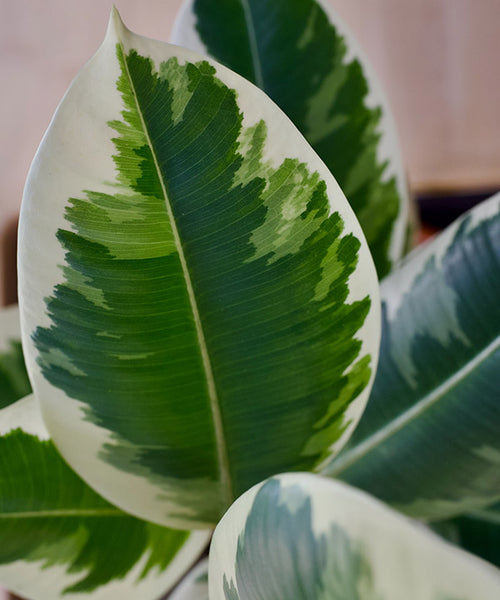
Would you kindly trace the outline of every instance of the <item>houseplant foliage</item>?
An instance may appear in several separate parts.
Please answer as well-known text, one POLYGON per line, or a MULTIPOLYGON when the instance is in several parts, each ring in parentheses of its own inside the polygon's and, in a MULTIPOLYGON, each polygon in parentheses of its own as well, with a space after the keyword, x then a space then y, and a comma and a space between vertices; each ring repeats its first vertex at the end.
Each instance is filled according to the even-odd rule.
MULTIPOLYGON (((208 532, 173 530, 140 520, 111 505, 85 484, 64 462, 55 448, 43 423, 39 409, 32 395, 21 399, 16 398, 0 411, 0 581, 3 586, 28 598, 51 600, 55 598, 79 598, 86 594, 96 599, 120 598, 133 600, 138 597, 157 598, 171 588, 200 555, 208 543, 208 532)), ((13 307, 0 312, 1 335, 0 344, 16 348, 20 342, 18 309, 13 307)), ((0 386, 0 402, 11 397, 9 384, 0 386)), ((7 375, 15 376, 20 370, 8 362, 7 375)))
MULTIPOLYGON (((477 291, 481 290, 480 296, 484 301, 489 297, 491 301, 496 297, 495 286, 497 279, 495 275, 495 262, 485 260, 485 254, 478 249, 489 247, 491 259, 499 255, 497 231, 500 218, 500 196, 497 195, 458 221, 425 247, 410 256, 400 270, 382 284, 384 304, 390 301, 389 290, 397 290, 396 286, 392 282, 394 276, 397 280, 404 275, 405 302, 415 305, 423 300, 419 286, 414 283, 422 279, 422 275, 429 277, 429 266, 437 267, 442 276, 436 278, 434 274, 430 288, 435 290, 438 297, 444 297, 440 286, 445 285, 447 280, 443 275, 448 265, 450 248, 461 248, 459 255, 463 258, 454 262, 454 276, 463 281, 470 275, 471 269, 475 272, 475 286, 467 286, 461 301, 477 296, 477 291), (463 259, 468 251, 469 260, 463 259), (411 276, 410 265, 414 265, 411 276)), ((458 503, 457 491, 463 483, 460 471, 453 468, 453 461, 447 462, 454 456, 448 451, 446 460, 427 460, 427 470, 433 470, 435 480, 447 482, 447 486, 442 485, 438 488, 441 493, 439 505, 452 506, 457 513, 457 504, 462 507, 463 513, 450 520, 431 523, 433 528, 453 542, 462 546, 498 565, 498 545, 499 541, 498 514, 496 506, 486 506, 497 488, 490 476, 492 471, 487 461, 475 463, 477 472, 471 481, 489 481, 493 486, 483 499, 483 506, 471 509, 469 502, 458 503), (487 476, 480 478, 481 472, 487 476)), ((420 427, 424 430, 433 423, 443 429, 452 431, 456 426, 456 411, 463 417, 468 402, 474 401, 475 418, 468 419, 470 437, 479 441, 483 435, 486 440, 491 429, 497 427, 498 419, 489 406, 487 391, 495 381, 495 377, 478 377, 484 367, 481 361, 475 361, 475 369, 466 369, 467 378, 459 378, 460 373, 465 373, 459 364, 453 381, 460 383, 472 377, 473 385, 465 388, 470 393, 464 394, 459 385, 456 394, 456 401, 462 403, 462 407, 450 412, 445 404, 439 419, 431 413, 429 418, 420 408, 420 400, 418 395, 413 397, 413 413, 420 418, 420 427), (489 421, 485 424, 484 420, 480 418, 483 414, 489 415, 489 421)), ((379 438, 386 439, 387 421, 382 420, 379 413, 381 407, 377 389, 386 384, 385 378, 392 372, 393 378, 400 373, 390 365, 394 362, 389 360, 391 344, 391 321, 386 318, 384 322, 382 351, 379 372, 369 405, 359 426, 361 433, 356 432, 351 439, 365 439, 363 432, 370 424, 379 426, 379 438)), ((347 541, 344 534, 344 542, 337 551, 335 561, 342 565, 343 572, 348 573, 344 579, 338 570, 333 570, 350 590, 359 578, 364 581, 368 573, 372 573, 368 580, 374 581, 374 571, 379 563, 374 557, 366 557, 361 561, 359 551, 350 553, 350 559, 346 560, 345 548, 360 548, 360 541, 347 541)), ((196 569, 174 593, 175 600, 189 600, 193 598, 204 600, 208 597, 208 589, 201 573, 196 569)), ((398 475, 399 454, 394 452, 391 465, 379 460, 373 460, 371 464, 375 475, 385 481, 394 489, 409 484, 398 475), (396 467, 391 474, 392 463, 396 467)), ((451 565, 454 570, 464 570, 470 574, 469 570, 461 565, 465 559, 459 555, 458 563, 455 562, 453 551, 447 546, 443 546, 426 534, 423 539, 427 540, 424 545, 424 554, 436 552, 435 563, 439 568, 443 560, 451 565), (429 550, 429 546, 436 546, 437 550, 429 550)), ((413 546, 422 547, 419 543, 414 542, 414 528, 405 521, 401 521, 399 532, 390 546, 401 544, 400 551, 407 555, 416 552, 417 556, 411 559, 412 564, 425 566, 425 560, 418 559, 418 551, 413 546)), ((265 535, 261 532, 260 539, 254 543, 260 550, 272 544, 272 540, 278 539, 278 533, 283 535, 288 531, 288 544, 299 552, 303 542, 293 542, 301 539, 299 532, 294 531, 295 526, 303 522, 303 518, 298 521, 293 521, 272 535, 265 535)), ((427 307, 429 317, 444 324, 452 317, 456 325, 456 302, 434 302, 427 307)), ((0 313, 4 330, 11 333, 0 341, 3 347, 16 346, 20 336, 16 331, 16 314, 13 308, 0 313)), ((406 462, 417 474, 420 470, 425 474, 425 462, 421 457, 426 455, 429 443, 429 435, 423 435, 422 439, 413 443, 412 456, 406 462)), ((360 516, 367 513, 366 504, 376 505, 375 501, 368 501, 366 495, 360 495, 361 505, 357 506, 358 498, 351 489, 348 505, 352 507, 352 519, 345 521, 354 523, 359 522, 360 516)), ((364 523, 360 528, 374 540, 388 536, 386 530, 381 534, 378 529, 385 526, 385 519, 366 517, 369 523, 364 523)), ((479 586, 484 584, 482 572, 488 581, 495 577, 489 569, 473 561, 472 572, 477 575, 467 575, 479 586)), ((39 598, 40 578, 47 571, 40 569, 38 575, 33 571, 34 582, 31 595, 26 592, 30 589, 23 587, 28 598, 39 598)), ((402 331, 398 348, 401 353, 401 345, 409 347, 411 342, 415 342, 414 330, 410 327, 402 331), (405 344, 401 344, 405 330, 408 337, 405 344)), ((422 360, 419 368, 423 374, 436 367, 436 357, 429 352, 427 361, 422 360)), ((466 470, 468 462, 467 454, 470 444, 464 443, 462 449, 457 441, 455 448, 466 470)), ((22 472, 13 462, 5 461, 2 469, 6 475, 12 477, 12 473, 22 472)), ((26 415, 22 418, 17 410, 16 420, 32 433, 32 427, 28 424, 36 417, 26 415)), ((0 575, 4 584, 13 581, 9 566, 6 564, 0 571, 0 575)), ((481 313, 483 319, 481 328, 476 322, 477 329, 486 330, 486 323, 491 323, 491 313, 483 309, 481 313)), ((482 349, 484 345, 479 337, 471 340, 470 345, 475 345, 475 354, 484 356, 482 349)), ((434 598, 436 589, 440 589, 447 578, 443 576, 437 580, 437 588, 432 587, 428 596, 417 596, 425 598, 434 598)), ((338 502, 333 500, 328 503, 327 518, 337 518, 332 509, 338 502)), ((401 306, 402 295, 394 292, 393 300, 396 306, 401 306)), ((4 428, 11 430, 12 426, 6 420, 4 408, 1 421, 4 428)), ((382 509, 381 514, 390 514, 389 521, 394 522, 398 520, 394 513, 382 509)), ((309 490, 316 485, 309 480, 298 483, 309 490)), ((276 508, 271 506, 271 514, 266 518, 277 521, 276 508)), ((398 570, 389 560, 383 568, 398 570)), ((11 500, 13 506, 19 505, 19 501, 13 493, 11 500)), ((345 454, 349 455, 351 449, 356 447, 355 442, 347 447, 345 454)), ((436 499, 426 500, 431 508, 436 504, 436 499)), ((5 535, 2 539, 2 547, 9 547, 5 535)), ((416 498, 421 505, 423 495, 420 491, 416 498)), ((276 577, 281 580, 285 575, 277 570, 276 577)), ((436 399, 438 403, 447 398, 444 394, 436 399)), ((235 559, 231 557, 227 564, 232 565, 235 559)), ((397 316, 400 311, 396 310, 390 313, 397 316)), ((435 451, 438 456, 443 456, 444 452, 435 451)), ((44 486, 34 485, 32 489, 37 489, 44 486)), ((343 462, 342 453, 337 462, 343 462)), ((479 506, 477 492, 475 505, 479 506)), ((341 585, 332 581, 331 586, 341 585)), ((378 553, 386 557, 386 551, 378 553)), ((367 594, 374 591, 369 587, 367 594)), ((373 597, 360 595, 360 598, 373 597)), ((17 529, 15 538, 20 534, 17 529)), ((30 476, 31 468, 26 472, 30 476)), ((389 313, 386 306, 384 313, 389 313)), ((450 575, 450 582, 455 580, 450 575)), ((369 459, 371 453, 365 454, 369 459)), ((387 409, 392 407, 388 402, 387 409)), ((36 495, 32 500, 36 503, 36 495)), ((285 514, 283 522, 287 522, 285 514)), ((406 410, 411 408, 406 404, 406 410)), ((64 487, 68 486, 67 479, 64 487)), ((408 361, 401 361, 407 365, 408 361)), ((224 566, 220 568, 234 568, 224 566)), ((23 580, 26 586, 25 576, 23 580)))
POLYGON ((327 469, 327 473, 366 490, 412 516, 429 519, 445 518, 500 501, 500 407, 498 401, 497 373, 500 357, 500 193, 458 220, 436 239, 410 256, 381 286, 383 325, 380 360, 369 406, 343 454, 327 469))
POLYGON ((362 412, 374 372, 378 350, 380 316, 376 273, 359 224, 333 177, 285 115, 255 86, 233 73, 186 50, 137 36, 126 30, 114 10, 104 44, 76 78, 60 106, 34 160, 27 182, 20 219, 20 238, 31 242, 19 246, 19 283, 24 349, 33 387, 51 437, 69 464, 104 497, 138 516, 179 528, 212 527, 241 493, 270 474, 285 470, 310 470, 323 463, 344 443, 362 412))
POLYGON ((293 598, 299 600, 313 598, 363 600, 373 599, 396 600, 403 597, 409 600, 436 599, 496 599, 499 591, 499 574, 496 568, 443 542, 428 531, 416 527, 369 496, 336 481, 309 474, 286 474, 271 478, 248 491, 231 507, 217 527, 212 543, 209 571, 209 591, 211 600, 257 600, 271 598, 293 598))
POLYGON ((353 36, 334 10, 331 3, 311 0, 185 0, 174 27, 173 42, 213 57, 262 88, 291 119, 335 176, 356 214, 365 234, 380 277, 388 273, 392 264, 400 259, 404 250, 409 216, 408 196, 397 136, 391 113, 380 84, 353 36))
MULTIPOLYGON (((496 512, 495 449, 492 433, 500 419, 489 399, 483 358, 497 357, 498 324, 493 298, 498 297, 498 197, 461 221, 382 283, 384 320, 381 368, 366 416, 345 451, 332 461, 353 432, 363 410, 377 366, 380 317, 377 279, 361 229, 327 168, 280 110, 260 91, 225 68, 184 50, 142 38, 126 30, 114 11, 104 44, 76 79, 59 108, 30 171, 22 211, 20 233, 20 294, 23 346, 36 399, 19 397, 29 391, 9 310, 10 341, 0 359, 1 441, 3 446, 0 582, 35 600, 87 595, 99 599, 137 597, 153 600, 166 591, 202 550, 208 534, 173 531, 149 521, 190 529, 213 526, 235 498, 257 483, 227 514, 216 534, 211 560, 214 599, 275 598, 276 585, 298 585, 310 598, 400 599, 413 585, 419 600, 460 600, 499 597, 499 571, 451 546, 350 486, 310 475, 275 475, 283 470, 332 472, 383 497, 374 484, 375 474, 387 483, 387 501, 419 517, 455 517, 433 527, 457 533, 466 519, 496 512), (460 470, 438 457, 447 440, 429 457, 429 438, 436 431, 453 434, 458 456, 474 474, 465 492, 460 470), (457 280, 468 305, 480 300, 481 329, 492 332, 491 341, 467 333, 454 287, 457 280), (428 321, 422 331, 395 327, 422 298, 421 286, 430 277, 433 293, 422 313, 428 321), (465 345, 443 370, 432 353, 417 352, 432 332, 445 350, 456 338, 465 345), (389 464, 376 445, 360 452, 367 440, 392 440, 387 428, 411 441, 411 457, 400 442, 389 464), (405 467, 426 485, 402 503, 405 467), (394 398, 381 402, 396 380, 405 407, 399 414, 394 398), (395 428, 409 412, 419 417, 410 423, 423 434, 412 438, 412 426, 395 428), (470 416, 465 436, 454 411, 470 416), (412 385, 416 368, 423 373, 424 385, 412 385), (455 278, 442 287, 451 263, 455 278), (275 527, 271 536, 261 525, 266 522, 275 527)), ((172 595, 173 600, 207 599, 202 565, 172 595)), ((396 229, 390 202, 385 231, 396 229)), ((476 544, 473 550, 494 560, 493 552, 476 544)), ((368 156, 374 157, 373 137, 367 136, 368 156)), ((395 248, 393 240, 378 248, 395 248)))

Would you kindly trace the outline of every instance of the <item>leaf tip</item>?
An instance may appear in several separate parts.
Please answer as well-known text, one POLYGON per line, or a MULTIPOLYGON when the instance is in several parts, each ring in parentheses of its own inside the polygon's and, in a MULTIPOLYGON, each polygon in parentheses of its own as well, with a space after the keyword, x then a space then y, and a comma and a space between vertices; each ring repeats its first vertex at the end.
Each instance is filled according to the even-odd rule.
POLYGON ((127 28, 124 24, 120 14, 118 10, 114 4, 111 9, 111 11, 107 31, 106 38, 122 39, 124 34, 128 32, 127 28))

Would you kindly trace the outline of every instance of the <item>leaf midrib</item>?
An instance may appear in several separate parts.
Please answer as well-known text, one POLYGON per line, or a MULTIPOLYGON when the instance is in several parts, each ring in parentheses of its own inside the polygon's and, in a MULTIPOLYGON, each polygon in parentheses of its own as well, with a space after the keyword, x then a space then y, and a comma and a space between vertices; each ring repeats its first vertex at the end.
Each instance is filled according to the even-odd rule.
POLYGON ((337 476, 353 465, 423 414, 439 401, 441 397, 460 383, 494 352, 500 347, 500 338, 496 338, 485 348, 466 363, 436 388, 419 400, 419 402, 396 417, 388 424, 367 438, 358 445, 334 462, 331 469, 327 469, 326 473, 330 476, 337 476))
POLYGON ((248 35, 250 50, 255 79, 255 83, 260 89, 265 90, 264 81, 258 47, 256 31, 250 6, 248 0, 241 0, 241 2, 244 14, 248 35))
POLYGON ((227 507, 235 500, 229 467, 229 461, 225 438, 219 399, 210 358, 202 325, 199 311, 189 270, 172 208, 170 204, 165 184, 153 144, 140 107, 136 91, 128 66, 125 50, 120 40, 120 47, 123 57, 123 64, 133 97, 146 140, 150 148, 158 178, 161 186, 166 208, 185 281, 197 335, 210 403, 216 441, 219 471, 227 507))

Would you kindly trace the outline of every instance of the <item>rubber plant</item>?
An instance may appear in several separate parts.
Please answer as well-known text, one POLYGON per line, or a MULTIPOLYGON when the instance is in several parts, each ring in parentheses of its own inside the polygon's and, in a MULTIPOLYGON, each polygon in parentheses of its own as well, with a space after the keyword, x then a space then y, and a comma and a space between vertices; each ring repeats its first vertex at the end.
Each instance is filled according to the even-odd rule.
MULTIPOLYGON (((331 12, 308 0, 285 3, 223 1, 218 9, 233 19, 219 40, 220 23, 206 2, 185 5, 174 36, 205 37, 205 50, 213 53, 209 40, 240 45, 216 58, 239 57, 243 73, 273 96, 266 82, 275 78, 277 90, 286 88, 286 72, 302 77, 294 111, 282 104, 287 116, 260 88, 213 60, 185 49, 140 37, 127 30, 114 9, 103 45, 76 78, 59 107, 30 169, 21 211, 19 257, 20 332, 15 308, 2 314, 0 442, 0 583, 28 598, 157 598, 169 592, 202 553, 219 519, 210 552, 210 598, 232 600, 292 598, 458 600, 499 598, 500 576, 497 568, 440 538, 425 525, 458 538, 461 523, 494 512, 499 499, 500 420, 493 381, 499 352, 499 196, 489 201, 398 267, 379 285, 369 243, 382 276, 402 254, 409 213, 396 146, 383 141, 393 136, 386 107, 369 109, 368 84, 350 37, 331 12), (367 238, 331 171, 343 164, 337 175, 363 223, 367 238), (330 160, 327 149, 334 139, 342 143, 330 160), (266 67, 280 63, 281 74, 266 67)), ((207 598, 206 566, 202 562, 172 594, 173 599, 207 598)), ((491 546, 467 543, 463 545, 495 562, 491 546)))

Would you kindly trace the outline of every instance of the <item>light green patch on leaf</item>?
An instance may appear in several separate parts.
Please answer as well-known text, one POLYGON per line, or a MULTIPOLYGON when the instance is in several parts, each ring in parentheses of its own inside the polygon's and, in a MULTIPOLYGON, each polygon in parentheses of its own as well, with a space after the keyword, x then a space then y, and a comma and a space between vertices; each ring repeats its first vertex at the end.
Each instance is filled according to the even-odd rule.
POLYGON ((292 598, 296 600, 397 600, 436 600, 440 598, 496 600, 500 587, 500 572, 484 562, 444 542, 421 525, 415 524, 364 493, 339 482, 304 473, 296 474, 287 473, 270 479, 247 491, 226 513, 214 532, 210 556, 210 597, 214 600, 268 600, 278 598, 292 598))
POLYGON ((251 257, 252 261, 267 256, 270 262, 276 261, 290 254, 298 253, 307 238, 317 231, 317 212, 311 209, 311 199, 314 199, 314 194, 321 194, 324 189, 317 173, 310 174, 305 165, 295 160, 286 159, 280 168, 269 173, 269 183, 263 195, 263 199, 268 212, 264 223, 253 232, 251 240, 256 249, 255 254, 251 257))
POLYGON ((261 120, 256 125, 242 129, 238 142, 239 148, 239 153, 246 158, 241 164, 233 179, 233 185, 246 185, 253 179, 258 176, 265 176, 265 173, 273 170, 268 163, 263 163, 263 151, 267 135, 267 128, 265 122, 261 120))
POLYGON ((341 420, 340 409, 347 410, 367 385, 373 358, 363 347, 374 347, 360 336, 372 304, 369 292, 376 287, 375 274, 340 212, 332 212, 326 184, 312 166, 291 157, 272 167, 273 149, 262 114, 276 110, 271 104, 245 119, 235 90, 221 81, 207 61, 181 63, 175 56, 158 65, 134 49, 126 52, 119 43, 116 49, 120 72, 113 92, 122 105, 121 118, 108 121, 106 135, 113 135, 116 178, 110 193, 85 190, 68 199, 64 217, 68 227, 59 229, 56 237, 65 254, 62 278, 45 304, 52 324, 37 328, 33 336, 42 377, 82 405, 83 419, 106 432, 98 457, 111 475, 114 469, 142 477, 155 500, 168 499, 175 503, 153 518, 160 521, 182 513, 188 524, 212 525, 235 498, 253 484, 276 471, 313 469, 330 451, 308 441, 326 431, 325 441, 332 445, 341 420), (348 302, 351 275, 358 269, 366 269, 366 295, 359 288, 348 302))
POLYGON ((176 125, 182 120, 185 110, 190 98, 189 89, 191 85, 190 77, 184 65, 180 65, 178 60, 175 57, 170 60, 161 63, 159 69, 159 76, 161 80, 168 82, 169 87, 172 94, 172 102, 171 107, 173 124, 176 125))
MULTIPOLYGON (((357 59, 347 60, 347 48, 352 42, 339 33, 338 27, 316 0, 224 0, 215 4, 210 0, 193 0, 193 9, 197 34, 209 54, 259 86, 280 106, 309 142, 336 178, 357 215, 366 236, 380 276, 389 272, 392 262, 390 246, 396 223, 404 211, 400 207, 407 201, 400 196, 395 178, 389 175, 388 163, 377 155, 382 134, 380 127, 384 107, 371 107, 367 101, 370 86, 363 67, 357 59)), ((187 42, 193 33, 191 19, 178 23, 176 43, 187 42)), ((399 187, 404 188, 405 184, 402 180, 399 187)), ((403 248, 397 249, 398 257, 403 248)))
POLYGON ((328 470, 328 474, 361 488, 416 518, 443 519, 493 503, 500 499, 500 409, 496 382, 500 365, 500 225, 499 199, 497 195, 463 217, 421 251, 411 257, 382 284, 383 312, 381 354, 374 387, 364 415, 348 444, 328 470))
MULTIPOLYGON (((166 569, 188 538, 189 532, 170 530, 141 521, 122 512, 95 493, 63 462, 51 441, 41 441, 38 437, 16 429, 0 438, 0 563, 2 576, 8 578, 0 583, 9 587, 16 578, 18 561, 40 564, 40 576, 33 584, 32 594, 42 593, 47 586, 59 585, 58 598, 67 594, 92 592, 111 582, 121 580, 146 556, 146 565, 131 584, 132 587, 144 579, 153 568, 166 569), (51 568, 63 566, 66 574, 58 582, 51 581, 51 568), (8 565, 12 566, 12 576, 4 569, 8 565)), ((160 583, 156 593, 163 591, 160 583)))
MULTIPOLYGON (((371 375, 370 362, 367 357, 354 365, 348 376, 348 383, 336 400, 331 403, 328 413, 314 426, 319 429, 319 433, 312 436, 304 449, 304 455, 315 454, 326 448, 330 448, 341 436, 351 422, 345 420, 345 412, 346 408, 349 404, 349 398, 354 394, 358 394, 361 389, 368 383, 371 375)), ((328 452, 324 452, 324 458, 328 458, 328 452)))

